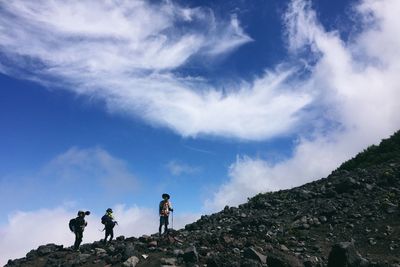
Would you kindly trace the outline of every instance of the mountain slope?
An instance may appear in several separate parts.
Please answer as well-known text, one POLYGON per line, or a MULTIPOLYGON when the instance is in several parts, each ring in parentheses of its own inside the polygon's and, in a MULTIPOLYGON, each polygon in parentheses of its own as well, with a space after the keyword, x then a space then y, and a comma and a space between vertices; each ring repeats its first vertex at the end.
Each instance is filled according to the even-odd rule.
POLYGON ((99 242, 83 245, 80 254, 60 246, 52 245, 43 246, 28 253, 25 258, 8 262, 7 266, 106 266, 195 266, 308 266, 399 266, 400 262, 400 135, 400 131, 377 146, 372 146, 341 166, 326 178, 291 189, 257 195, 238 207, 226 207, 222 212, 203 216, 197 221, 178 231, 173 231, 169 237, 143 236, 137 239, 120 237, 110 245, 104 246, 99 242), (351 242, 335 245, 341 242, 351 242), (329 257, 333 245, 334 249, 329 257))

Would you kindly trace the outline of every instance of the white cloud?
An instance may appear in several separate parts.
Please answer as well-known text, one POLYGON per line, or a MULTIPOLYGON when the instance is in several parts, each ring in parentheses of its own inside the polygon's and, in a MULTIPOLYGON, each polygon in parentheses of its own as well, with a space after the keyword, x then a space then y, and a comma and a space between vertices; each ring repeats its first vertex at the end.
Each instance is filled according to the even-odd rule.
POLYGON ((216 18, 211 10, 204 8, 183 8, 169 1, 151 5, 146 1, 115 2, 105 1, 19 1, 2 4, 0 22, 0 51, 4 56, 7 67, 2 70, 10 75, 32 79, 53 87, 61 85, 77 93, 102 100, 111 111, 125 113, 141 118, 152 125, 166 127, 184 136, 212 135, 251 140, 260 140, 288 132, 296 128, 301 117, 301 110, 311 102, 311 95, 290 84, 288 79, 293 70, 280 68, 257 78, 250 84, 244 82, 224 90, 216 88, 200 77, 181 77, 174 72, 193 58, 202 57, 217 58, 252 40, 242 29, 238 20, 234 15, 227 21, 216 18))
POLYGON ((301 134, 292 156, 286 160, 273 164, 261 159, 254 159, 246 156, 240 157, 230 167, 229 180, 218 189, 212 197, 206 201, 205 205, 208 210, 215 210, 227 205, 237 205, 256 193, 293 187, 326 176, 336 167, 369 145, 378 143, 382 138, 386 138, 400 128, 399 104, 400 94, 400 79, 398 75, 400 68, 400 54, 398 48, 400 44, 400 19, 397 15, 400 11, 400 2, 395 0, 378 1, 364 0, 356 8, 363 30, 347 42, 341 40, 337 32, 326 32, 317 20, 315 13, 310 7, 309 2, 300 0, 293 0, 285 19, 288 27, 289 48, 300 55, 307 49, 313 52, 312 58, 318 57, 307 78, 298 81, 298 85, 309 92, 313 92, 315 100, 310 106, 309 120, 313 122, 314 130, 310 133, 301 134))
MULTIPOLYGON (((24 257, 31 249, 35 249, 41 245, 50 243, 61 244, 67 247, 72 246, 74 242, 74 234, 69 231, 68 224, 70 219, 76 217, 76 213, 62 206, 54 209, 43 209, 27 212, 19 211, 9 215, 7 224, 0 226, 0 249, 2 252, 0 258, 0 265, 6 264, 7 260, 24 257)), ((122 235, 128 237, 133 236, 137 237, 146 234, 158 233, 158 211, 136 206, 117 205, 113 208, 115 217, 119 224, 114 230, 115 237, 122 235)), ((101 214, 92 214, 87 216, 88 226, 84 233, 83 243, 89 243, 104 238, 104 232, 98 231, 104 228, 101 222, 101 214)), ((179 214, 175 220, 174 228, 178 229, 198 218, 198 215, 192 214, 179 214)))
POLYGON ((172 160, 166 164, 166 166, 170 173, 175 176, 180 176, 185 174, 189 175, 200 172, 200 168, 195 166, 191 166, 191 165, 174 160, 172 160))

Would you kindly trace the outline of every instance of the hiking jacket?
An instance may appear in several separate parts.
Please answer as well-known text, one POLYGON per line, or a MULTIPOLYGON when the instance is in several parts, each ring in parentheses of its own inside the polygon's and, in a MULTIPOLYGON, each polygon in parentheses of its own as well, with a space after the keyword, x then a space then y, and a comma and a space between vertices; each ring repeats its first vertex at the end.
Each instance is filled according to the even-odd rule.
POLYGON ((174 210, 172 208, 171 202, 169 200, 165 201, 166 200, 162 200, 160 203, 159 208, 159 215, 162 216, 169 216, 170 212, 170 211, 174 210))
POLYGON ((87 223, 83 217, 79 217, 79 215, 75 220, 75 231, 82 232, 84 231, 84 229, 87 225, 87 223))

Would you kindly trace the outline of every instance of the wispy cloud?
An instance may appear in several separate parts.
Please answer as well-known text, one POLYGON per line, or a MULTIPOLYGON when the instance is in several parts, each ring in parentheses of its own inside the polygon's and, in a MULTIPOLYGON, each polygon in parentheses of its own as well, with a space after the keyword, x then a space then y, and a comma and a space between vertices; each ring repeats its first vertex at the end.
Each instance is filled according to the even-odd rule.
POLYGON ((286 17, 289 47, 294 55, 301 58, 305 51, 309 51, 309 58, 317 59, 315 64, 310 64, 309 75, 297 81, 297 84, 314 95, 314 101, 309 107, 308 119, 312 122, 312 131, 305 134, 301 134, 290 158, 274 164, 259 158, 255 159, 247 156, 241 156, 231 165, 228 179, 204 205, 209 210, 219 209, 225 205, 235 205, 245 201, 249 197, 259 192, 293 187, 326 176, 342 162, 348 159, 364 148, 387 137, 400 128, 399 104, 400 94, 400 80, 398 75, 400 68, 400 38, 400 19, 397 15, 400 11, 400 2, 395 0, 376 1, 370 0, 361 1, 354 9, 354 16, 360 19, 354 27, 363 29, 346 42, 341 39, 338 32, 327 32, 318 21, 309 1, 294 0, 289 7, 286 17))
POLYGON ((190 150, 198 152, 212 155, 216 155, 217 154, 213 151, 200 148, 191 146, 189 145, 183 144, 183 148, 184 147, 190 150))
POLYGON ((62 87, 93 98, 102 100, 110 111, 126 113, 141 118, 152 125, 166 127, 183 136, 212 135, 250 140, 260 140, 291 131, 298 126, 302 109, 312 101, 312 95, 289 82, 293 69, 280 67, 267 72, 250 83, 241 82, 223 90, 212 85, 203 77, 191 77, 178 75, 178 70, 191 60, 200 57, 217 58, 253 40, 243 30, 237 17, 233 15, 228 21, 216 17, 210 8, 184 8, 169 1, 153 4, 143 1, 116 2, 110 1, 19 1, 0 4, 0 52, 2 56, 1 64, 8 67, 0 70, 8 74, 35 80, 52 87, 62 87))
POLYGON ((176 160, 172 160, 166 164, 166 167, 168 170, 173 176, 190 175, 200 172, 200 167, 190 165, 176 160))

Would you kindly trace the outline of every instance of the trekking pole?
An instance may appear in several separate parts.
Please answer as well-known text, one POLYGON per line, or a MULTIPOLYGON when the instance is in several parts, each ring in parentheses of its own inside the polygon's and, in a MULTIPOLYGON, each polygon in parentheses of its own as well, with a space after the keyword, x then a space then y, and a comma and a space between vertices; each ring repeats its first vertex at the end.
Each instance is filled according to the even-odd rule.
POLYGON ((172 229, 174 229, 173 225, 174 221, 174 214, 173 216, 174 212, 172 210, 172 229))

